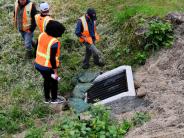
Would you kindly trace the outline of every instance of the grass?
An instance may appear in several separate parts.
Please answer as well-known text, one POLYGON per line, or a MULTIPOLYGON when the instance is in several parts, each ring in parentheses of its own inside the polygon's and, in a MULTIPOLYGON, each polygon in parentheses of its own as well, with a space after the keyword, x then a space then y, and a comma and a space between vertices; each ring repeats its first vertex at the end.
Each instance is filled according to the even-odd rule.
POLYGON ((163 0, 156 0, 152 1, 148 0, 122 0, 122 9, 120 9, 115 17, 117 19, 115 19, 117 23, 120 23, 125 21, 131 17, 135 16, 136 14, 140 14, 146 16, 159 16, 163 17, 164 16, 169 12, 178 11, 178 12, 182 12, 184 9, 183 7, 184 5, 182 2, 182 0, 169 0, 171 1, 163 0))
POLYGON ((43 128, 37 128, 33 127, 33 129, 32 127, 26 135, 25 138, 43 138, 44 132, 43 128))
MULTIPOLYGON (((57 0, 50 1, 48 2, 51 6, 51 13, 54 18, 62 22, 67 27, 67 32, 60 38, 62 45, 61 54, 64 69, 63 73, 59 68, 59 74, 62 78, 61 82, 59 82, 59 90, 62 94, 69 92, 73 89, 72 80, 73 76, 82 70, 81 65, 84 54, 84 47, 79 44, 78 39, 74 34, 75 24, 78 18, 84 14, 88 7, 93 7, 97 10, 98 24, 98 29, 101 36, 101 41, 96 45, 103 53, 106 60, 106 66, 100 70, 107 70, 125 64, 136 66, 141 60, 140 64, 142 64, 148 56, 143 52, 141 51, 134 33, 137 28, 140 21, 139 19, 146 18, 150 16, 157 16, 164 17, 168 12, 177 11, 183 11, 184 4, 182 0, 153 0, 155 1, 147 0, 86 0, 88 1, 80 0, 69 0, 65 1, 57 0)), ((45 127, 44 122, 39 129, 35 129, 35 120, 40 119, 51 118, 52 121, 56 121, 59 116, 53 112, 53 110, 42 104, 43 96, 42 80, 41 76, 34 68, 33 63, 32 65, 33 60, 25 60, 24 56, 25 50, 20 36, 12 24, 12 11, 8 9, 0 10, 0 35, 1 39, 0 44, 0 95, 1 98, 0 103, 0 137, 17 133, 27 130, 30 130, 26 137, 34 136, 35 133, 38 136, 42 135, 42 132, 45 133, 45 127)), ((128 132, 129 124, 126 122, 122 124, 122 132, 128 132)), ((13 0, 8 1, 0 0, 0 7, 7 3, 13 3, 13 0)), ((91 70, 98 70, 100 69, 91 64, 91 70)), ((142 120, 142 116, 138 116, 138 120, 142 120)), ((35 0, 36 4, 41 0, 35 0)), ((38 37, 38 32, 34 35, 38 37)))

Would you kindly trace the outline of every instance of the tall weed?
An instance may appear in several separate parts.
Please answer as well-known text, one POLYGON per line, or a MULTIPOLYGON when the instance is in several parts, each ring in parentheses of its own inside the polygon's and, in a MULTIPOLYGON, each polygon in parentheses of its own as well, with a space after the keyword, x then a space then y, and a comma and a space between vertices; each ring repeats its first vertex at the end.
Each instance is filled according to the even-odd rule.
POLYGON ((150 21, 148 30, 145 34, 145 39, 146 43, 144 47, 146 51, 151 49, 153 52, 158 50, 162 47, 167 47, 167 48, 172 46, 174 37, 173 35, 173 31, 172 26, 170 23, 157 20, 150 21))

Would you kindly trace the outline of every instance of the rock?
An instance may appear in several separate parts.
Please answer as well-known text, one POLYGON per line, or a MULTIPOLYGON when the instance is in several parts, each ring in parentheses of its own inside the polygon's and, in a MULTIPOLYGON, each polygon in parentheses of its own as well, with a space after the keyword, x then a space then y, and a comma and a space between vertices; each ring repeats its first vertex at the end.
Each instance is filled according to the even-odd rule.
POLYGON ((165 18, 167 19, 165 20, 170 20, 172 23, 180 25, 178 24, 180 24, 184 23, 184 14, 180 13, 169 13, 165 18))
POLYGON ((147 28, 138 28, 137 30, 136 28, 135 35, 138 36, 144 36, 145 33, 149 31, 148 30, 147 28))
POLYGON ((49 106, 52 108, 55 113, 60 113, 63 109, 64 104, 50 104, 49 106))
POLYGON ((69 104, 69 102, 67 101, 63 103, 63 105, 62 110, 65 111, 70 109, 69 104))
POLYGON ((91 117, 91 113, 90 115, 87 111, 86 113, 81 113, 80 116, 80 120, 85 120, 86 121, 90 120, 92 116, 91 117))
POLYGON ((24 131, 18 134, 13 135, 12 137, 15 138, 25 138, 27 131, 24 131))
POLYGON ((137 90, 137 97, 141 98, 145 96, 146 96, 146 91, 144 89, 140 88, 141 89, 137 90))
POLYGON ((141 83, 136 80, 134 80, 134 85, 135 89, 136 89, 140 88, 141 84, 141 83))

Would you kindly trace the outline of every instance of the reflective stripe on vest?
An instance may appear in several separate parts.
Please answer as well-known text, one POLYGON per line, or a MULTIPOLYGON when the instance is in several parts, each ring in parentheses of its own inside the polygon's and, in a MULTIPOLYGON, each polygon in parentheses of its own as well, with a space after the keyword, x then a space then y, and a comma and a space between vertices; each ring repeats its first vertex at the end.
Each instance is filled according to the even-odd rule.
POLYGON ((36 23, 39 28, 40 32, 44 32, 46 30, 46 26, 49 21, 53 19, 49 16, 42 17, 40 14, 38 14, 36 15, 35 16, 36 23))
MULTIPOLYGON (((86 37, 87 38, 87 42, 90 44, 93 44, 93 41, 91 36, 90 35, 87 20, 86 22, 86 17, 84 16, 83 15, 80 19, 82 23, 83 27, 83 30, 82 35, 86 37)), ((99 41, 99 36, 96 31, 96 22, 94 22, 94 29, 96 41, 99 41)), ((79 42, 84 42, 84 39, 82 38, 78 39, 81 41, 79 42)))
MULTIPOLYGON (((54 43, 59 42, 56 38, 49 36, 45 33, 43 33, 45 32, 41 33, 38 39, 38 46, 36 56, 36 63, 37 63, 43 66, 47 67, 51 67, 50 59, 50 55, 51 47, 54 43), (44 40, 44 39, 48 39, 49 40, 44 40), (43 51, 38 51, 41 50, 43 51), (42 60, 41 58, 42 56, 42 60)), ((56 63, 58 67, 59 63, 58 57, 60 54, 60 45, 58 45, 58 48, 56 56, 56 63)))
POLYGON ((87 24, 85 16, 83 16, 80 18, 83 26, 83 31, 85 31, 89 32, 88 28, 88 24, 87 24))
MULTIPOLYGON (((34 4, 31 2, 29 2, 24 8, 22 20, 22 31, 26 31, 30 29, 31 25, 32 18, 31 17, 32 5, 34 4)), ((15 22, 17 27, 18 27, 17 22, 17 15, 19 6, 18 1, 18 0, 15 2, 15 22)))
POLYGON ((53 19, 52 18, 48 16, 46 16, 45 20, 44 18, 43 28, 44 32, 46 30, 46 26, 49 21, 53 19))

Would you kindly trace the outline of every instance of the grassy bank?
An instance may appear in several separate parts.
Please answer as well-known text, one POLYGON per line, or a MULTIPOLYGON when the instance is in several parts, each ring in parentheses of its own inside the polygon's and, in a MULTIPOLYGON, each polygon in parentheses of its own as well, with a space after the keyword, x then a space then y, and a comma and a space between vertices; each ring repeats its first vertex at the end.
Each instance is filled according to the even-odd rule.
MULTIPOLYGON (((72 77, 79 72, 84 71, 81 67, 81 65, 84 53, 84 48, 79 43, 74 33, 76 20, 85 13, 88 7, 94 7, 97 11, 98 23, 98 29, 101 36, 101 41, 96 45, 102 52, 104 56, 106 64, 104 68, 99 68, 93 65, 91 61, 91 70, 108 70, 121 65, 126 64, 136 67, 148 58, 150 53, 143 54, 143 48, 139 46, 139 44, 134 34, 135 31, 142 20, 152 16, 157 16, 164 17, 168 12, 175 11, 183 11, 184 4, 182 0, 156 0, 152 1, 148 0, 86 0, 88 1, 80 0, 63 0, 65 1, 57 0, 50 0, 49 2, 51 6, 51 13, 54 18, 62 22, 66 26, 67 31, 61 39, 62 45, 62 50, 61 48, 63 66, 65 71, 63 72, 59 71, 60 76, 63 78, 59 85, 59 90, 62 94, 69 92, 73 89, 72 81, 72 77)), ((34 68, 33 63, 32 65, 33 60, 26 60, 24 56, 25 52, 22 41, 20 36, 14 28, 11 21, 13 16, 11 7, 0 10, 0 35, 1 39, 0 44, 0 97, 2 97, 0 101, 0 135, 7 135, 21 132, 28 129, 33 130, 33 134, 38 131, 34 129, 40 120, 40 128, 44 130, 47 125, 45 125, 45 120, 49 121, 48 118, 53 121, 60 117, 57 112, 42 103, 42 79, 39 73, 34 68), (38 119, 39 121, 34 121, 38 119)), ((9 1, 4 1, 0 1, 0 5, 2 8, 5 4, 12 3, 13 5, 13 0, 9 1)), ((38 35, 38 31, 36 31, 36 35, 38 35)))

